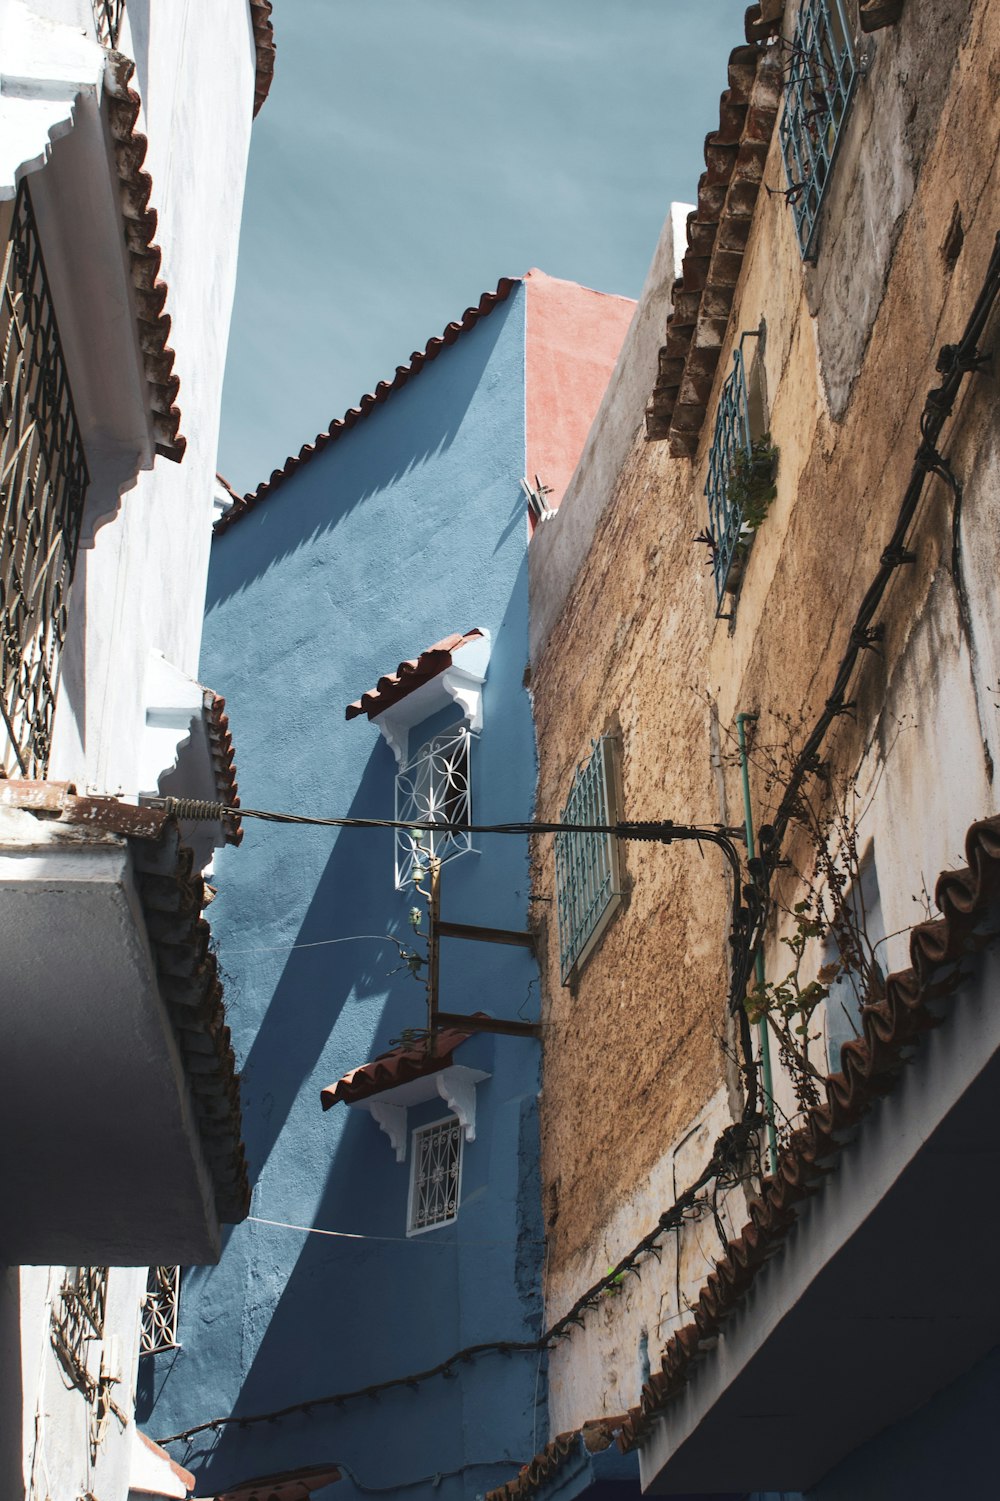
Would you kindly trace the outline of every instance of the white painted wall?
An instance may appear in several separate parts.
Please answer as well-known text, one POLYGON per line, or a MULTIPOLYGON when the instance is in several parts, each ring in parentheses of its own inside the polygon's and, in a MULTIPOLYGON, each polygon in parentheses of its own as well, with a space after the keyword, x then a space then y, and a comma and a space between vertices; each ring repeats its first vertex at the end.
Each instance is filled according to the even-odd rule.
MULTIPOLYGON (((679 1233, 663 1235, 659 1259, 652 1254, 641 1262, 641 1277, 627 1276, 618 1291, 606 1293, 569 1340, 559 1341, 549 1354, 549 1434, 568 1431, 598 1416, 616 1416, 639 1404, 643 1381, 642 1350, 644 1342, 652 1371, 659 1370, 665 1345, 690 1318, 688 1311, 723 1248, 711 1216, 686 1223, 679 1233)), ((556 1321, 588 1285, 593 1285, 647 1234, 659 1218, 700 1175, 720 1133, 732 1121, 726 1091, 720 1091, 654 1166, 643 1185, 619 1205, 599 1240, 545 1282, 546 1324, 556 1321)), ((746 1202, 741 1188, 719 1196, 720 1217, 729 1236, 738 1233, 746 1219, 746 1202)))
MULTIPOLYGON (((138 127, 150 141, 145 166, 154 181, 151 202, 158 212, 157 242, 163 251, 161 274, 169 289, 167 302, 187 452, 179 465, 160 457, 123 497, 117 516, 99 528, 93 545, 79 554, 49 775, 102 792, 137 793, 139 748, 145 720, 144 684, 149 651, 157 651, 183 672, 196 676, 210 541, 222 383, 235 282, 239 232, 253 104, 255 54, 247 0, 217 0, 209 7, 192 0, 131 0, 120 50, 134 52, 137 69, 133 82, 144 104, 138 127)), ((105 512, 108 499, 94 496, 91 504, 105 512)))
POLYGON ((20 1268, 22 1421, 24 1496, 30 1501, 74 1501, 90 1492, 101 1501, 124 1501, 128 1493, 135 1428, 131 1415, 134 1411, 139 1341, 139 1317, 147 1269, 113 1268, 109 1273, 106 1330, 104 1342, 92 1341, 87 1354, 88 1370, 99 1371, 103 1352, 105 1364, 122 1378, 113 1390, 116 1402, 131 1418, 125 1428, 112 1415, 104 1441, 93 1460, 90 1447, 90 1410, 83 1394, 69 1383, 50 1343, 50 1321, 67 1269, 61 1267, 24 1267, 20 1268))
MULTIPOLYGON (((77 560, 49 776, 100 792, 138 792, 148 662, 153 651, 191 678, 197 671, 210 539, 223 374, 231 313, 254 93, 255 56, 248 0, 130 0, 119 50, 134 58, 142 113, 136 128, 149 138, 145 169, 151 174, 171 330, 187 454, 179 466, 161 457, 152 461, 148 444, 118 442, 119 471, 108 479, 97 460, 98 436, 85 432, 91 468, 99 480, 89 502, 89 520, 111 514, 77 560), (122 482, 120 452, 131 452, 131 466, 122 482)), ((115 1268, 110 1273, 106 1344, 122 1375, 115 1397, 131 1419, 125 1430, 112 1418, 102 1449, 91 1462, 85 1397, 67 1384, 52 1351, 48 1321, 66 1269, 37 1266, 20 1270, 19 1292, 5 1285, 7 1299, 19 1299, 24 1496, 30 1501, 72 1501, 90 1491, 102 1501, 126 1501, 131 1463, 139 1311, 147 1270, 115 1268)), ((56 152, 73 151, 72 131, 86 121, 91 163, 104 77, 104 54, 96 42, 91 0, 0 0, 0 198, 11 198, 21 177, 29 173, 43 203, 56 152)), ((60 273, 67 334, 82 362, 80 306, 89 298, 84 279, 95 274, 93 260, 81 267, 76 308, 67 305, 66 277, 60 273)), ((72 269, 72 245, 52 253, 72 269)), ((130 371, 130 401, 146 397, 130 371)), ((95 1163, 95 1171, 113 1171, 113 1162, 95 1163)), ((95 197, 109 189, 95 177, 95 197)))

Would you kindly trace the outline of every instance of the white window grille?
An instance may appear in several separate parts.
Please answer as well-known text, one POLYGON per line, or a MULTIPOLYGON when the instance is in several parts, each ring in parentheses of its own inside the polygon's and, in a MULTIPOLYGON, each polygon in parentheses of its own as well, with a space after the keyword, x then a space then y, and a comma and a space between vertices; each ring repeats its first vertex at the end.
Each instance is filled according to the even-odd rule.
POLYGON ((463 1129, 457 1117, 451 1116, 440 1121, 414 1130, 408 1213, 407 1234, 412 1235, 455 1222, 460 1199, 463 1151, 463 1129))
POLYGON ((142 1306, 140 1355, 147 1355, 176 1347, 179 1304, 180 1266, 154 1266, 149 1269, 146 1290, 142 1306))
MULTIPOLYGON (((554 854, 562 984, 571 983, 621 905, 622 893, 617 838, 609 833, 556 835, 554 854)), ((568 825, 613 825, 618 821, 615 760, 616 742, 606 735, 593 742, 590 756, 580 764, 559 822, 568 825)))
POLYGON ((442 832, 426 832, 418 837, 405 830, 396 831, 396 887, 402 890, 413 881, 415 868, 433 856, 442 863, 472 850, 471 835, 452 831, 446 826, 471 822, 470 746, 471 734, 465 727, 458 730, 449 730, 428 740, 398 772, 396 779, 396 821, 441 824, 442 832))

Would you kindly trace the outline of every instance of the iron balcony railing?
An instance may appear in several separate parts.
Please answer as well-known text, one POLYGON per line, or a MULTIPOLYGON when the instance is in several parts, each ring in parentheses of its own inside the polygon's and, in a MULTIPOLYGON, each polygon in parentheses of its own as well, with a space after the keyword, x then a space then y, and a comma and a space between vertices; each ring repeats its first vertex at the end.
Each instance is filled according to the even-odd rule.
POLYGON ((0 549, 0 702, 5 732, 1 764, 6 775, 45 778, 48 769, 60 654, 65 641, 69 591, 74 570, 88 480, 88 473, 27 184, 22 182, 15 201, 10 238, 6 250, 0 299, 0 505, 3 527, 0 549))
MULTIPOLYGON (((616 909, 621 896, 617 842, 612 834, 559 834, 554 841, 555 873, 562 984, 567 984, 586 957, 616 909)), ((579 766, 559 822, 569 825, 613 824, 617 818, 613 759, 616 742, 604 735, 592 743, 591 756, 579 766)))
POLYGON ((750 456, 752 447, 748 393, 742 342, 733 354, 734 368, 722 386, 716 418, 705 490, 708 502, 710 536, 712 543, 712 566, 716 592, 716 617, 729 618, 722 608, 735 565, 739 562, 749 541, 741 536, 744 519, 741 507, 731 500, 731 483, 739 453, 750 456))
POLYGON ((784 89, 785 106, 778 132, 791 206, 802 259, 815 260, 818 219, 859 73, 843 0, 801 0, 793 36, 784 89))
POLYGON ((93 7, 98 39, 106 47, 112 49, 117 48, 125 9, 125 0, 93 0, 93 7))

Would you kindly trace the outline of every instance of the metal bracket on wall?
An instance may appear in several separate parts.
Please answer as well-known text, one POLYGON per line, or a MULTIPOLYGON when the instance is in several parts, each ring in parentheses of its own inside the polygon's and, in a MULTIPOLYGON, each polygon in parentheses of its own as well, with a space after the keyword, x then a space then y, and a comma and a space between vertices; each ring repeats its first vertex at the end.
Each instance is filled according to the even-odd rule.
POLYGON ((469 1033, 483 1033, 540 1039, 541 1031, 539 1024, 499 1019, 479 1014, 473 1015, 440 1010, 439 1002, 440 940, 445 937, 525 947, 533 953, 535 947, 533 935, 527 932, 443 921, 440 916, 440 861, 432 858, 429 862, 429 889, 424 893, 428 902, 428 959, 427 964, 428 1032, 432 1036, 442 1027, 456 1028, 469 1033))

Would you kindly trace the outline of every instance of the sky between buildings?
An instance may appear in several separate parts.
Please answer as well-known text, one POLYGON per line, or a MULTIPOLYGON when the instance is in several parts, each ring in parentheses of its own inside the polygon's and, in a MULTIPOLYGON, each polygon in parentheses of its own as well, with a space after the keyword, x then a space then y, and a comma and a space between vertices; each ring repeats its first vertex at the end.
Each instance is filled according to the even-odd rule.
POLYGON ((637 297, 670 200, 694 201, 705 133, 717 127, 729 51, 743 40, 744 0, 421 0, 276 0, 273 17, 278 48, 275 82, 254 128, 223 410, 220 469, 238 490, 249 490, 440 331, 503 275, 519 275, 531 267, 602 290, 637 297))

